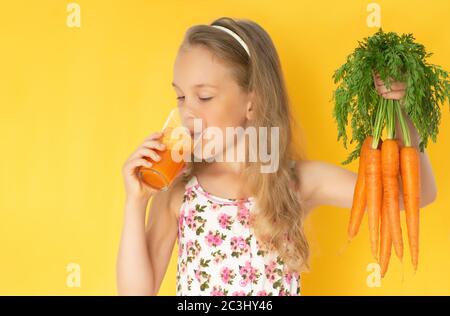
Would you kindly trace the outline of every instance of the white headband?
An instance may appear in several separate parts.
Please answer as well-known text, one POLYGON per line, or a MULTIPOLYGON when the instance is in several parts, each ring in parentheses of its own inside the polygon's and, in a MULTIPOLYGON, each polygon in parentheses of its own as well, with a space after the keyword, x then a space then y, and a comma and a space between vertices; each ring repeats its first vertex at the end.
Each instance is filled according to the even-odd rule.
POLYGON ((240 36, 231 30, 225 27, 217 25, 212 25, 212 27, 214 27, 223 31, 224 31, 230 35, 238 41, 240 45, 244 48, 248 55, 250 56, 250 53, 248 47, 245 42, 244 42, 240 36))

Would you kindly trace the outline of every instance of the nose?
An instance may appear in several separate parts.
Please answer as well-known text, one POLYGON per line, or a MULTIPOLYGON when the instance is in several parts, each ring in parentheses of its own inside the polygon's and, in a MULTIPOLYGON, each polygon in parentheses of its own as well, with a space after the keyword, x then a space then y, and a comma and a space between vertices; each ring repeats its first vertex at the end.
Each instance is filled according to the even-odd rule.
POLYGON ((182 118, 182 125, 189 129, 190 132, 193 132, 194 128, 194 120, 196 117, 190 110, 184 109, 180 109, 181 118, 182 118))

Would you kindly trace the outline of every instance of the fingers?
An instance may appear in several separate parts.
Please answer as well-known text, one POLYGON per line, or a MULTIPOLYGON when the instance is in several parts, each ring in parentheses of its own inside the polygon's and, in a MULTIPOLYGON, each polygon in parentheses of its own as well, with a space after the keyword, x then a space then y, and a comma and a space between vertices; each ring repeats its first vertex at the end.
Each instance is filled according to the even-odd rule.
POLYGON ((153 149, 163 150, 165 149, 165 145, 157 142, 149 141, 140 146, 131 156, 129 159, 134 159, 139 158, 146 157, 150 158, 155 161, 159 161, 161 159, 159 154, 154 150, 153 149))
POLYGON ((405 82, 395 81, 396 82, 392 82, 391 86, 391 90, 394 91, 406 90, 407 84, 405 82))
POLYGON ((391 82, 391 85, 389 89, 385 86, 379 74, 373 74, 374 82, 377 93, 386 99, 399 100, 403 98, 405 94, 407 85, 405 82, 401 82, 397 81, 391 82))
MULTIPOLYGON (((158 140, 146 140, 132 153, 128 159, 128 160, 137 158, 145 156, 151 158, 155 160, 159 160, 159 156, 153 149, 157 150, 162 151, 166 149, 166 145, 162 143, 158 140)), ((157 136, 149 136, 152 137, 159 137, 157 136)))
POLYGON ((384 83, 381 79, 380 75, 378 74, 373 74, 374 83, 376 87, 381 86, 385 85, 384 84, 384 83))
POLYGON ((161 138, 163 136, 163 132, 153 132, 153 133, 148 136, 148 137, 144 139, 144 142, 150 140, 155 140, 161 138))
POLYGON ((388 99, 395 100, 399 100, 403 98, 405 94, 405 91, 392 91, 390 92, 386 92, 388 93, 381 94, 383 98, 388 99))
POLYGON ((153 150, 150 149, 146 147, 140 147, 136 152, 136 158, 146 157, 150 158, 155 161, 159 161, 161 159, 159 155, 153 150))
POLYGON ((376 88, 379 93, 381 94, 393 91, 405 91, 406 89, 406 83, 400 82, 392 82, 390 88, 388 89, 383 83, 380 85, 376 84, 376 88))
POLYGON ((166 145, 158 141, 153 140, 143 141, 142 147, 148 147, 146 148, 161 150, 161 151, 166 149, 166 145))
POLYGON ((123 173, 129 175, 135 174, 135 169, 138 167, 146 167, 150 168, 153 164, 145 159, 143 158, 137 158, 129 160, 124 164, 123 169, 123 173))
POLYGON ((156 132, 149 135, 144 141, 127 160, 124 164, 122 168, 122 172, 124 176, 129 177, 129 176, 136 177, 138 176, 138 170, 142 167, 151 168, 153 165, 152 161, 156 162, 161 160, 161 158, 155 150, 165 150, 166 146, 158 140, 163 136, 163 132, 156 132))

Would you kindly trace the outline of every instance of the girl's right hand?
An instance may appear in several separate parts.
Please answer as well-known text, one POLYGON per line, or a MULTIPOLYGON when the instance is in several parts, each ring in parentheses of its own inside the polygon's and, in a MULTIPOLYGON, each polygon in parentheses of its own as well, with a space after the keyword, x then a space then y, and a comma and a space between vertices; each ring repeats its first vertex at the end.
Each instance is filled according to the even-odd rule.
POLYGON ((158 140, 163 136, 162 132, 155 132, 145 139, 143 143, 133 152, 123 165, 122 172, 124 179, 124 183, 127 196, 127 199, 142 202, 147 202, 152 195, 158 191, 145 184, 139 177, 138 172, 140 167, 151 167, 152 163, 144 158, 149 158, 154 161, 158 161, 161 159, 155 149, 161 151, 165 150, 165 145, 158 140))

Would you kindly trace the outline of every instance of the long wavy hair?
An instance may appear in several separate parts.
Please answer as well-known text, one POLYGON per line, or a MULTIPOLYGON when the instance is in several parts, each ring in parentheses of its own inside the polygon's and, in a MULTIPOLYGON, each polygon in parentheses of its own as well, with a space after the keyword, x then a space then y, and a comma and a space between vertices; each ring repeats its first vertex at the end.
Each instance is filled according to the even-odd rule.
MULTIPOLYGON (((251 213, 250 224, 261 246, 269 251, 276 251, 291 272, 299 272, 308 270, 309 247, 304 231, 304 211, 298 195, 300 184, 293 165, 293 158, 304 159, 304 152, 300 149, 294 148, 292 133, 294 121, 292 117, 287 93, 277 52, 269 35, 261 26, 250 20, 223 17, 216 20, 209 25, 196 25, 189 28, 186 33, 180 48, 202 45, 232 68, 236 81, 245 92, 254 92, 254 118, 251 122, 252 126, 259 127, 279 127, 279 167, 274 173, 260 173, 261 162, 252 163, 246 162, 243 171, 246 189, 252 196, 256 204, 257 213, 251 213), (239 43, 225 32, 210 25, 223 26, 237 33, 247 45, 250 52, 250 57, 239 43)), ((186 182, 195 171, 196 163, 189 163, 183 176, 186 182)), ((269 132, 266 148, 271 149, 269 132)))

